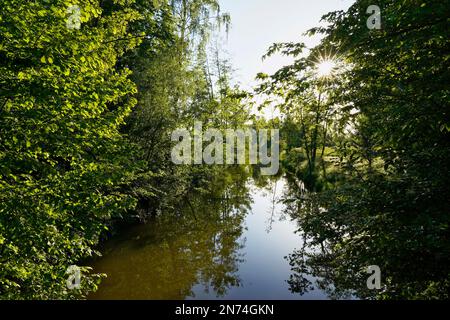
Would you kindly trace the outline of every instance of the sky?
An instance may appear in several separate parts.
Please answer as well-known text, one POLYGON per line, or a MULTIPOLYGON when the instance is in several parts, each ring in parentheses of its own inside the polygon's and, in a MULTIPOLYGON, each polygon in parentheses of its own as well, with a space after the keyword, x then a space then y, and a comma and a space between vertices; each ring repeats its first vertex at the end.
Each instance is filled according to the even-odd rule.
POLYGON ((290 63, 290 58, 278 56, 262 61, 262 57, 273 43, 280 42, 305 42, 310 48, 321 40, 317 37, 313 39, 302 36, 302 34, 311 28, 319 25, 320 17, 329 12, 339 10, 345 10, 353 4, 355 0, 221 0, 221 11, 230 13, 232 23, 228 38, 224 38, 223 47, 228 54, 234 69, 234 82, 240 84, 242 89, 250 90, 256 83, 254 79, 257 73, 261 72, 272 74, 281 67, 290 63))

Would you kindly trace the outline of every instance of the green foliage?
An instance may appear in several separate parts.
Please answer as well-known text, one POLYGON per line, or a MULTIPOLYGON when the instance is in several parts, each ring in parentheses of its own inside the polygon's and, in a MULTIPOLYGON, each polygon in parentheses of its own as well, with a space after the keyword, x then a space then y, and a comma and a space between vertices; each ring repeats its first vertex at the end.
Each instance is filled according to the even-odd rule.
MULTIPOLYGON (((320 277, 322 286, 333 297, 341 297, 351 293, 365 298, 398 299, 448 298, 450 250, 449 243, 449 177, 450 151, 448 125, 449 98, 448 91, 449 63, 447 27, 449 4, 441 1, 379 1, 382 12, 382 30, 368 30, 366 26, 366 9, 372 2, 359 0, 346 12, 337 12, 326 15, 327 27, 312 29, 311 33, 320 32, 326 34, 323 42, 311 52, 330 50, 347 66, 332 86, 326 89, 331 102, 338 107, 337 117, 332 120, 331 140, 321 142, 331 144, 336 158, 334 163, 341 176, 331 190, 299 196, 300 201, 290 202, 293 216, 298 217, 301 228, 311 240, 309 245, 320 249, 316 254, 304 249, 295 253, 289 258, 295 272, 290 281, 292 290, 301 292, 309 288, 302 273, 311 273, 320 277), (383 291, 365 290, 366 267, 374 264, 380 266, 383 274, 383 291)), ((278 84, 294 79, 301 64, 308 64, 308 58, 300 58, 294 65, 286 67, 273 76, 268 89, 273 91, 278 84)), ((302 88, 313 85, 313 81, 303 78, 302 88)), ((294 100, 303 97, 303 91, 292 93, 294 100)), ((300 139, 305 138, 301 130, 297 129, 300 139)), ((293 125, 287 122, 287 129, 292 131, 293 125)), ((300 147, 297 141, 292 147, 300 147)))
MULTIPOLYGON (((135 50, 129 52, 123 59, 123 63, 129 66, 133 72, 132 79, 138 85, 137 106, 133 111, 124 130, 136 144, 146 165, 139 174, 141 178, 132 190, 139 200, 139 217, 144 219, 166 206, 170 206, 191 189, 200 187, 201 181, 217 174, 222 169, 199 166, 178 166, 171 162, 171 149, 174 144, 171 140, 171 133, 178 128, 192 128, 195 121, 201 121, 205 130, 210 127, 221 129, 238 127, 248 120, 248 113, 244 105, 246 96, 237 89, 229 87, 229 78, 230 68, 226 60, 221 58, 218 46, 212 47, 210 40, 215 36, 222 25, 228 23, 228 16, 220 12, 218 1, 173 1, 150 10, 152 13, 144 17, 144 21, 137 21, 131 24, 131 28, 137 32, 148 32, 150 24, 152 37, 143 39, 143 43, 135 50), (159 18, 154 22, 155 11, 159 18)), ((139 1, 138 11, 151 8, 149 1, 139 1)))
MULTIPOLYGON (((202 167, 175 167, 170 160, 170 134, 176 127, 189 125, 193 119, 222 123, 225 116, 230 118, 242 112, 240 93, 228 87, 228 68, 216 52, 221 96, 212 95, 215 84, 208 70, 207 45, 212 29, 222 25, 228 26, 230 16, 222 13, 216 0, 174 1, 119 0, 39 1, 7 0, 3 3, 0 18, 0 177, 0 297, 6 299, 62 299, 83 297, 96 288, 100 275, 91 274, 89 268, 84 267, 81 288, 73 291, 66 288, 67 268, 96 254, 94 247, 114 221, 136 217, 136 202, 140 202, 137 213, 143 219, 163 206, 169 206, 189 189, 201 189, 203 183, 216 175, 217 169, 202 167), (71 5, 79 6, 80 28, 68 26, 75 10, 68 10, 71 5)), ((233 126, 246 120, 245 116, 235 120, 233 126)))
POLYGON ((106 221, 133 207, 134 200, 123 191, 133 169, 132 154, 124 136, 119 134, 119 129, 136 101, 132 96, 137 90, 129 78, 129 69, 116 67, 120 57, 140 41, 127 33, 127 24, 139 18, 139 13, 130 7, 131 1, 111 1, 108 8, 100 6, 100 1, 78 1, 81 11, 81 26, 79 30, 66 28, 68 1, 25 1, 7 0, 2 2, 2 12, 0 16, 0 243, 1 262, 0 277, 0 298, 53 299, 76 297, 85 294, 94 288, 97 276, 83 275, 81 290, 68 291, 66 287, 66 270, 69 265, 75 264, 92 255, 100 234, 104 231, 106 221))

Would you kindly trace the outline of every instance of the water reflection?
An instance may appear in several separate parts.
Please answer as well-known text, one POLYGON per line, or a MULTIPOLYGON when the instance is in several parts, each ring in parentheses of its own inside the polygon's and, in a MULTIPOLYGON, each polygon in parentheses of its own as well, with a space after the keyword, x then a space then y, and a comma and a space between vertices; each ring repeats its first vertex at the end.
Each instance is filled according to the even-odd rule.
POLYGON ((316 200, 313 194, 308 192, 302 182, 293 177, 287 178, 286 189, 281 201, 285 204, 285 214, 297 223, 297 232, 302 235, 302 245, 291 252, 286 258, 291 268, 291 273, 287 282, 291 292, 301 295, 307 295, 314 290, 319 290, 329 299, 338 300, 357 299, 362 296, 361 292, 365 292, 364 297, 369 298, 374 293, 367 289, 366 281, 368 276, 360 269, 358 273, 351 269, 345 270, 344 266, 348 266, 348 262, 341 261, 334 256, 333 245, 329 240, 333 236, 324 231, 329 221, 318 221, 315 226, 306 226, 303 216, 318 214, 325 211, 316 200))
POLYGON ((302 192, 295 180, 289 179, 288 187, 284 195, 285 211, 297 224, 297 228, 304 238, 301 246, 292 251, 286 258, 291 267, 291 274, 288 281, 290 290, 301 295, 308 295, 312 289, 318 289, 330 299, 426 299, 442 297, 448 298, 449 281, 447 275, 448 261, 438 242, 421 237, 422 226, 417 227, 417 222, 408 220, 401 211, 389 211, 382 202, 380 205, 367 201, 358 186, 354 189, 348 188, 339 195, 346 200, 341 202, 333 190, 318 194, 302 192), (368 274, 367 270, 372 264, 381 268, 381 290, 370 290, 367 285, 368 274))
POLYGON ((295 222, 287 219, 280 198, 285 189, 283 180, 255 177, 249 178, 242 171, 223 173, 206 188, 199 189, 181 201, 184 205, 171 211, 167 210, 144 225, 135 227, 106 242, 101 250, 104 255, 93 264, 94 270, 109 275, 103 281, 98 291, 90 296, 91 299, 298 299, 302 298, 315 299, 322 299, 326 296, 319 290, 311 291, 305 297, 289 290, 288 279, 291 269, 285 257, 303 243, 301 237, 295 233, 297 227, 295 222))
POLYGON ((223 296, 230 287, 239 286, 238 266, 243 260, 241 249, 245 242, 241 237, 243 232, 243 221, 248 212, 251 200, 245 181, 233 179, 225 174, 222 179, 230 179, 232 183, 225 184, 223 180, 215 182, 207 195, 188 196, 182 201, 186 205, 155 217, 145 225, 138 226, 107 242, 102 250, 104 256, 94 264, 94 271, 109 275, 102 283, 99 291, 91 295, 91 299, 181 299, 195 295, 192 289, 195 284, 200 284, 212 291, 217 298, 223 296))
MULTIPOLYGON (((322 299, 349 299, 402 298, 413 294, 428 283, 422 280, 446 271, 436 262, 434 267, 421 255, 414 255, 404 250, 405 244, 386 237, 397 233, 397 225, 373 224, 377 229, 376 238, 385 241, 380 244, 364 234, 365 222, 350 220, 343 210, 336 213, 328 211, 314 194, 309 194, 299 181, 288 179, 249 178, 245 172, 223 172, 218 179, 181 199, 182 205, 171 210, 167 209, 146 224, 134 227, 105 243, 102 249, 103 257, 93 264, 95 271, 108 274, 108 278, 103 281, 98 292, 91 295, 91 299, 322 299), (368 277, 366 267, 373 264, 382 266, 383 291, 369 290, 366 283, 368 277), (373 248, 384 254, 373 255, 373 248)), ((434 287, 430 286, 427 292, 434 295, 434 287)))

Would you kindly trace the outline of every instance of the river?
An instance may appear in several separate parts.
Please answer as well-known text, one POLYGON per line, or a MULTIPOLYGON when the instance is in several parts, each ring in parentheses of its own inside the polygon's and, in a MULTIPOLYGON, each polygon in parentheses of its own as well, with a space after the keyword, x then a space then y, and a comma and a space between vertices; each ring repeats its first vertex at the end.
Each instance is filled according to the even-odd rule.
POLYGON ((315 279, 310 276, 305 276, 311 287, 300 294, 292 289, 288 281, 292 275, 292 268, 287 257, 304 244, 300 234, 296 233, 298 229, 297 222, 284 213, 285 207, 281 200, 286 190, 286 182, 283 178, 263 186, 257 186, 252 182, 247 181, 238 187, 224 188, 219 199, 191 199, 185 209, 180 207, 178 214, 162 214, 143 225, 134 226, 105 242, 100 249, 102 256, 93 263, 94 271, 107 274, 98 291, 90 295, 89 299, 289 299, 326 299, 327 295, 314 285, 315 279))

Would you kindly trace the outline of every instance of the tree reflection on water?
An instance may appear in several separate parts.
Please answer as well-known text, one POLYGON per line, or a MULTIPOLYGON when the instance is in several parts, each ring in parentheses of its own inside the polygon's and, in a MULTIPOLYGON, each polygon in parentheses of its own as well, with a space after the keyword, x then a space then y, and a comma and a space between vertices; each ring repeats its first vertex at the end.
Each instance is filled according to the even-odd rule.
POLYGON ((213 290, 217 297, 224 296, 230 287, 239 286, 238 266, 243 259, 240 249, 244 246, 243 231, 243 222, 250 208, 251 200, 247 182, 247 175, 239 171, 225 173, 205 188, 187 195, 180 203, 185 204, 171 210, 167 210, 153 218, 146 224, 137 226, 108 241, 102 249, 103 257, 94 264, 94 270, 101 273, 107 270, 108 276, 102 283, 99 291, 91 295, 91 299, 182 299, 195 296, 192 287, 197 284, 203 284, 206 291, 213 290))
MULTIPOLYGON (((363 184, 357 181, 340 188, 319 193, 301 193, 295 180, 290 180, 288 189, 283 199, 286 206, 285 214, 298 223, 298 230, 304 238, 303 246, 293 252, 286 258, 290 264, 292 273, 287 281, 291 291, 302 295, 316 288, 322 290, 331 299, 359 298, 364 299, 413 299, 448 298, 449 280, 447 276, 448 264, 448 254, 442 249, 446 244, 430 237, 422 236, 426 227, 413 219, 414 208, 412 200, 409 216, 405 215, 406 210, 388 204, 396 204, 394 190, 381 190, 376 181, 363 184), (367 268, 372 265, 378 265, 381 269, 382 290, 370 290, 367 286, 367 279, 371 276, 367 272, 367 268), (374 203, 373 199, 376 194, 392 195, 392 199, 384 198, 374 203)), ((395 190, 395 185, 390 186, 395 190)))

